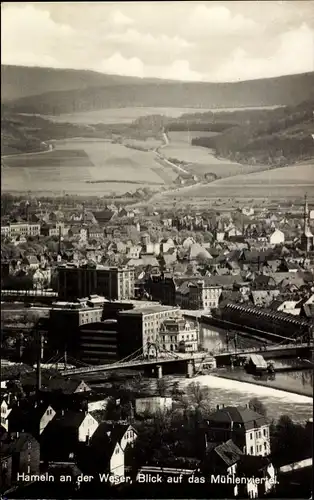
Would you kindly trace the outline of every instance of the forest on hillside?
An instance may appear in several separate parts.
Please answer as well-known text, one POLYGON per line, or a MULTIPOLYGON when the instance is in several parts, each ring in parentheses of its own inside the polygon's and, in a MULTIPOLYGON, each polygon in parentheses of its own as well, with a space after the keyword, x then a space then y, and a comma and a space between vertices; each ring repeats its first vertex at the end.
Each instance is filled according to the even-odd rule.
MULTIPOLYGON (((314 141, 311 135, 314 131, 314 123, 313 116, 314 100, 305 102, 293 107, 284 107, 266 111, 242 111, 242 123, 239 123, 239 112, 235 112, 233 121, 234 126, 229 127, 221 134, 211 137, 199 137, 192 139, 192 144, 197 146, 206 147, 214 150, 219 157, 227 158, 241 163, 275 165, 282 166, 288 165, 299 161, 314 158, 314 141)), ((230 124, 231 120, 229 112, 226 117, 230 124)))
POLYGON ((120 142, 125 138, 144 139, 149 137, 160 138, 163 131, 198 131, 200 136, 192 139, 192 144, 212 149, 216 152, 217 156, 231 159, 240 163, 274 165, 283 166, 314 157, 314 142, 311 136, 314 131, 313 111, 314 99, 295 106, 280 107, 273 109, 253 109, 217 112, 212 112, 185 114, 175 119, 166 117, 162 115, 153 115, 140 117, 130 124, 107 124, 99 123, 92 125, 65 123, 57 123, 45 118, 34 115, 26 115, 9 112, 6 106, 2 107, 2 123, 1 138, 2 154, 4 155, 45 150, 48 146, 45 142, 54 139, 69 139, 75 137, 110 139, 120 142), (211 137, 203 137, 201 133, 210 131, 218 134, 211 137))
MULTIPOLYGON (((73 113, 104 109, 127 107, 168 107, 208 109, 227 108, 241 108, 265 106, 292 105, 304 99, 314 98, 314 72, 265 79, 224 83, 194 82, 167 81, 163 80, 157 81, 134 79, 126 77, 120 77, 116 83, 107 75, 96 75, 84 74, 84 82, 75 81, 75 71, 70 73, 68 69, 64 74, 64 87, 62 83, 62 71, 49 73, 43 72, 43 81, 47 84, 35 95, 18 96, 20 84, 24 81, 28 89, 32 80, 35 88, 41 80, 39 72, 35 75, 26 68, 20 68, 14 72, 6 70, 2 79, 3 94, 12 96, 5 103, 11 111, 47 115, 58 115, 66 113, 73 113), (17 99, 14 99, 11 91, 14 86, 17 99), (69 90, 70 81, 73 87, 69 90), (19 86, 15 85, 18 79, 19 86), (52 84, 55 79, 55 85, 52 84)), ((80 80, 80 71, 76 79, 80 80)))

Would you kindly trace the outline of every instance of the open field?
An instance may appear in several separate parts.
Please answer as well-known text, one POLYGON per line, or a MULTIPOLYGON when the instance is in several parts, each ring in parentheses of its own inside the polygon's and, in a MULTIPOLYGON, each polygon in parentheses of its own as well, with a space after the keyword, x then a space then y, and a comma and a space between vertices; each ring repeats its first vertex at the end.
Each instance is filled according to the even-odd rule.
POLYGON ((159 147, 164 143, 162 142, 164 141, 153 138, 149 138, 145 140, 131 139, 123 139, 123 145, 130 148, 146 151, 155 149, 159 147))
POLYGON ((17 156, 3 160, 2 173, 2 191, 29 191, 59 193, 63 191, 67 193, 88 194, 102 195, 109 192, 123 193, 127 191, 134 191, 140 187, 161 186, 177 177, 177 173, 173 171, 170 167, 162 166, 155 161, 156 155, 151 151, 145 152, 125 147, 120 144, 114 144, 110 142, 81 139, 82 140, 67 140, 54 142, 56 150, 40 154, 17 156))
POLYGON ((37 168, 78 167, 92 167, 93 165, 89 157, 84 149, 55 149, 55 150, 44 152, 41 154, 37 153, 33 154, 28 153, 28 154, 15 155, 11 157, 6 157, 3 161, 5 166, 13 168, 37 168))
POLYGON ((167 134, 169 139, 169 144, 162 148, 162 154, 169 159, 174 158, 189 164, 187 169, 196 175, 203 175, 207 173, 212 173, 221 178, 227 177, 244 173, 255 172, 263 169, 266 167, 255 165, 243 165, 224 159, 217 158, 210 149, 191 145, 191 140, 195 137, 210 137, 218 134, 211 132, 193 132, 181 131, 179 132, 170 132, 167 134))
POLYGON ((200 184, 193 186, 184 188, 180 188, 168 193, 162 193, 155 198, 155 203, 165 201, 168 197, 170 202, 185 200, 195 200, 195 203, 206 202, 210 198, 239 198, 243 199, 248 198, 271 198, 275 200, 281 200, 289 198, 296 198, 303 197, 307 193, 310 199, 314 197, 314 160, 302 164, 258 172, 221 179, 207 184, 200 184))
POLYGON ((273 169, 261 172, 257 172, 245 175, 239 175, 235 177, 227 179, 222 179, 215 182, 216 186, 223 186, 225 185, 249 187, 258 185, 271 186, 308 186, 309 190, 314 189, 314 159, 312 161, 296 165, 273 169))

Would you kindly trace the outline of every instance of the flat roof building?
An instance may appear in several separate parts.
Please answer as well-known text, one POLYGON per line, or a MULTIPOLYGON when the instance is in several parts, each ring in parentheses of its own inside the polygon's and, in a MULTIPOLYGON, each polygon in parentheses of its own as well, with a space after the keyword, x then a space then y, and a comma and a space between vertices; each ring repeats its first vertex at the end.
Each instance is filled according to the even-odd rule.
POLYGON ((96 265, 94 266, 68 267, 60 267, 58 270, 58 295, 60 299, 71 300, 88 296, 92 294, 96 294, 101 295, 108 299, 112 300, 133 299, 135 294, 134 287, 134 269, 126 267, 108 267, 96 265))
POLYGON ((102 298, 90 297, 92 298, 79 299, 75 302, 58 301, 52 304, 49 314, 49 322, 48 347, 53 351, 59 351, 64 352, 65 350, 70 354, 76 356, 79 347, 78 342, 78 328, 85 324, 100 322, 103 317, 103 307, 104 301, 99 300, 102 298))
POLYGON ((181 316, 180 308, 168 306, 156 305, 143 308, 138 308, 127 311, 120 312, 118 315, 118 353, 121 358, 125 357, 140 349, 143 350, 144 355, 154 355, 156 352, 156 345, 159 345, 159 334, 161 325, 165 319, 181 316))

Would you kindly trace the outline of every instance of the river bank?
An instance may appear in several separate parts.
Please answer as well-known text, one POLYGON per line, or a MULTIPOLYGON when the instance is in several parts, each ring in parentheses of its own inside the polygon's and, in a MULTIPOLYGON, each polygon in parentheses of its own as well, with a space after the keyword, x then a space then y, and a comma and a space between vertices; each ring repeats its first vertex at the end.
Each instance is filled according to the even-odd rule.
MULTIPOLYGON (((163 378, 162 390, 162 394, 166 396, 171 396, 175 385, 176 389, 186 394, 189 384, 200 384, 200 386, 208 389, 208 402, 213 411, 217 405, 234 406, 242 406, 246 405, 254 398, 258 398, 266 407, 269 418, 277 420, 283 415, 288 415, 296 422, 305 423, 312 417, 313 409, 313 400, 308 394, 297 394, 286 388, 277 388, 266 385, 261 385, 257 382, 239 380, 238 376, 233 379, 221 376, 218 376, 218 372, 214 371, 207 375, 202 375, 191 378, 170 375, 163 378)), ((144 379, 141 383, 141 390, 146 397, 151 396, 157 396, 161 394, 157 379, 144 379)), ((107 393, 108 389, 108 381, 102 381, 98 378, 93 380, 85 380, 94 390, 107 393)))
POLYGON ((290 388, 288 389, 285 385, 283 381, 279 379, 278 374, 272 381, 270 378, 264 379, 261 377, 255 378, 251 375, 245 373, 245 372, 237 370, 232 371, 232 372, 226 369, 222 369, 212 374, 219 378, 227 379, 245 383, 260 386, 266 387, 272 389, 285 392, 291 394, 313 398, 313 389, 309 386, 304 386, 303 389, 290 388))

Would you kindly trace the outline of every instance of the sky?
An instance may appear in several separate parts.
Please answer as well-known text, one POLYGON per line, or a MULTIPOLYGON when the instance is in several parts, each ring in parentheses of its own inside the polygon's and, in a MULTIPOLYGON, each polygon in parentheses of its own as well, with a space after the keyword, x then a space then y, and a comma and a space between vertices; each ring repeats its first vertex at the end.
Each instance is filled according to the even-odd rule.
POLYGON ((15 3, 3 2, 1 6, 1 50, 2 64, 95 70, 102 73, 190 81, 237 81, 314 71, 314 1, 233 1, 221 2, 211 1, 199 2, 194 0, 171 2, 63 2, 15 3))

